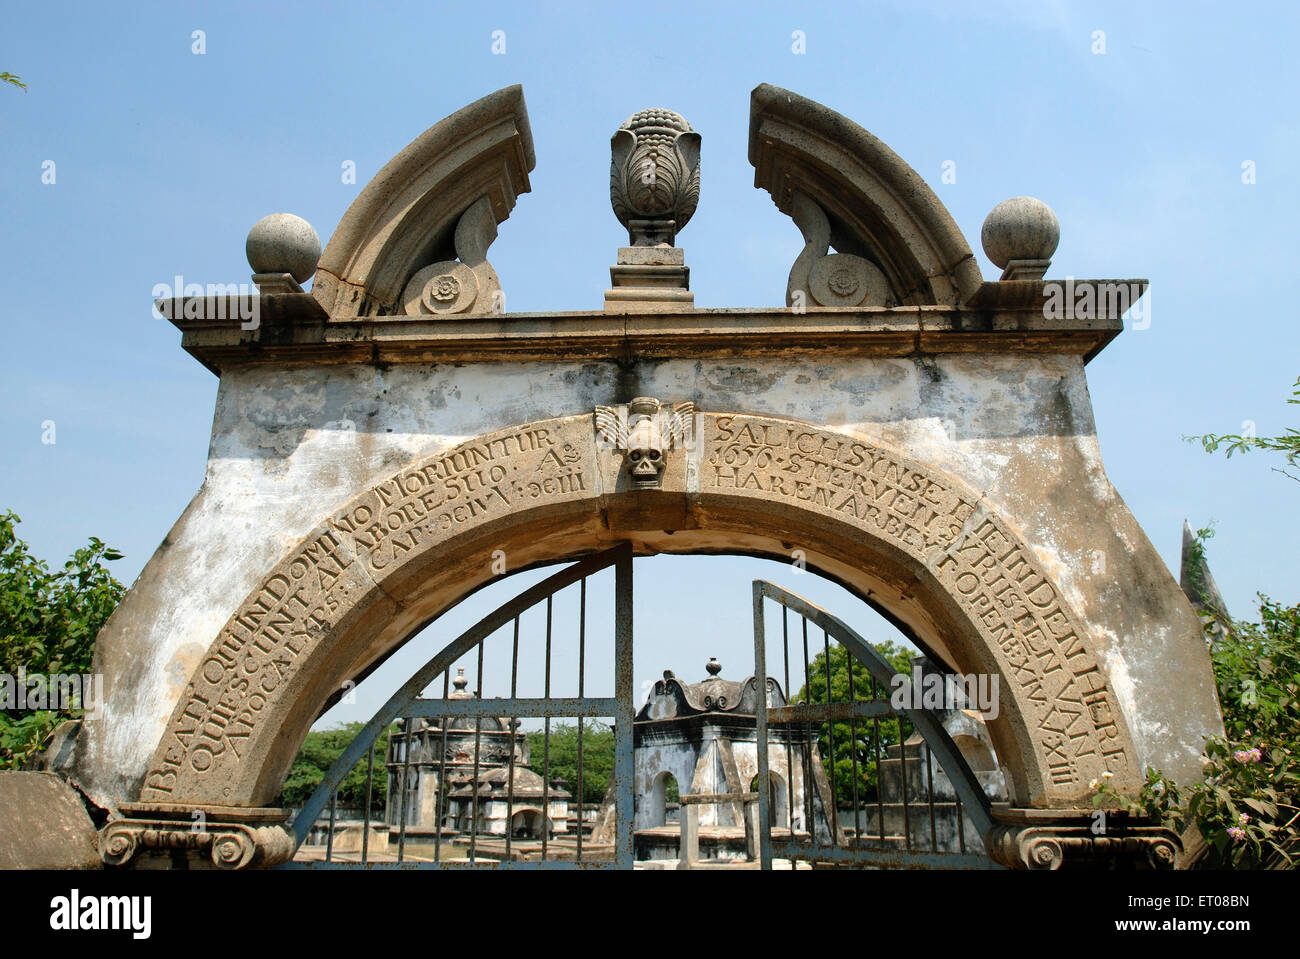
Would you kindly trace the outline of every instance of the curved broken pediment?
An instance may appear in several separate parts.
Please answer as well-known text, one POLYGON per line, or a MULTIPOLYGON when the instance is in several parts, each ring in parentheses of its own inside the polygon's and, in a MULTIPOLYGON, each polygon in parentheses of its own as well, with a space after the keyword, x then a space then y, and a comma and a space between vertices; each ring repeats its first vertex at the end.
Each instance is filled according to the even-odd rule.
POLYGON ((494 92, 436 123, 403 149, 368 183, 348 209, 321 256, 312 292, 331 317, 415 314, 474 314, 501 311, 500 285, 485 255, 500 223, 509 217, 518 195, 530 191, 528 174, 535 166, 534 148, 521 86, 516 85, 494 92))
POLYGON ((806 242, 792 269, 787 294, 787 306, 826 306, 959 305, 972 295, 983 279, 967 241, 940 200, 914 170, 876 137, 849 119, 816 102, 775 86, 761 84, 751 94, 749 160, 755 168, 755 185, 768 191, 779 209, 796 220, 806 242))

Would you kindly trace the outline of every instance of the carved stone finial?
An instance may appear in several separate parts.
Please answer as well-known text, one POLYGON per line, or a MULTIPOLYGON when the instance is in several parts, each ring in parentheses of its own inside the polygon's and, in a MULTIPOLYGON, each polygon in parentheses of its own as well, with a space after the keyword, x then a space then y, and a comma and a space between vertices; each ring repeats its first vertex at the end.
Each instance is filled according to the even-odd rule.
POLYGON ((714 657, 711 657, 706 665, 707 672, 712 676, 716 676, 721 672, 722 666, 718 660, 714 657))
POLYGON ((303 292, 300 284, 307 281, 315 272, 321 253, 321 242, 316 232, 306 220, 288 213, 275 213, 262 218, 253 225, 246 238, 246 255, 259 291, 266 293, 280 293, 303 292))
POLYGON ((640 111, 626 121, 611 138, 611 200, 616 217, 628 229, 631 246, 674 246, 676 232, 684 228, 697 207, 700 187, 699 166, 701 137, 681 115, 667 109, 654 108, 640 111))
POLYGON ((1059 242, 1060 226, 1055 214, 1047 204, 1033 197, 1021 196, 1003 201, 992 209, 985 220, 981 232, 982 245, 991 262, 1004 270, 1001 280, 1040 280, 1044 276, 1059 242))

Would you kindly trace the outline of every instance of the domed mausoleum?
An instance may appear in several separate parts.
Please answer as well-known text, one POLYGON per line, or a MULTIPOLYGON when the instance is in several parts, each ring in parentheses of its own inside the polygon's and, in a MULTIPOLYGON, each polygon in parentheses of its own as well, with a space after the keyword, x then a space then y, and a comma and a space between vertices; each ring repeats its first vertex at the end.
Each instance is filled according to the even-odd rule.
MULTIPOLYGON (((569 833, 569 792, 556 784, 548 784, 530 766, 530 750, 526 734, 520 730, 518 722, 502 717, 471 718, 455 717, 438 724, 425 719, 398 720, 398 728, 390 736, 387 756, 388 780, 387 823, 396 830, 405 819, 407 843, 431 839, 440 827, 444 841, 463 835, 539 839, 569 833), (404 765, 407 769, 405 797, 400 787, 404 765)), ((474 699, 462 668, 458 670, 448 700, 474 699)))

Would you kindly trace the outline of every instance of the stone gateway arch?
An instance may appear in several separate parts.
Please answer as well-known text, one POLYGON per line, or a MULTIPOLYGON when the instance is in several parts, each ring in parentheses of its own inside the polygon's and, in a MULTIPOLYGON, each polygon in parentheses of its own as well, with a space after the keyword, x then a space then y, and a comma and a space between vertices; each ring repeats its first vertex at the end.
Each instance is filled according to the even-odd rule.
MULTIPOLYGON (((349 680, 358 680, 434 618, 498 575, 498 550, 514 570, 573 559, 629 542, 637 553, 747 554, 789 560, 794 553, 886 614, 934 660, 957 672, 997 675, 1003 695, 989 729, 1012 795, 987 843, 999 862, 1032 867, 1031 841, 1044 836, 1072 851, 1105 842, 1086 830, 1094 779, 1135 796, 1148 765, 1184 781, 1198 779, 1204 738, 1223 731, 1201 622, 1104 472, 1092 415, 1084 365, 1122 331, 1123 296, 1098 295, 1087 309, 1045 310, 1058 228, 1050 209, 1025 197, 1000 205, 984 224, 984 244, 1004 276, 985 282, 964 235, 926 183, 884 144, 843 115, 766 84, 752 92, 749 155, 756 181, 804 237, 785 286, 754 294, 782 306, 696 310, 678 237, 699 201, 700 135, 671 110, 638 112, 613 137, 614 210, 627 230, 601 310, 511 315, 488 253, 536 162, 521 88, 505 88, 440 121, 402 150, 359 195, 316 261, 312 233, 282 216, 255 226, 248 245, 258 287, 253 323, 217 296, 160 301, 190 353, 221 378, 205 482, 98 638, 95 669, 106 677, 103 719, 84 723, 60 770, 112 815, 99 840, 104 861, 125 864, 169 848, 225 866, 276 865, 295 848, 274 801, 309 726, 349 680), (212 847, 183 839, 195 809, 206 815, 212 847)), ((1171 864, 1171 835, 1148 826, 1112 852, 1171 864)), ((1073 290, 1143 291, 1144 281, 1073 281, 1073 290)))

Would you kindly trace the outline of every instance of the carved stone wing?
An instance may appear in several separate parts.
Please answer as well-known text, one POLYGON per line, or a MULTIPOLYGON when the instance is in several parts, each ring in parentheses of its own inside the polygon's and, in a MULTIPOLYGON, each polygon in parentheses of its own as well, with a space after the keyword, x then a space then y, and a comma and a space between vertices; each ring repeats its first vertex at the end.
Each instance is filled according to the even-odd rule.
POLYGON ((693 445, 696 408, 693 402, 674 403, 670 411, 661 407, 660 435, 665 449, 681 449, 693 445))
POLYGON ((626 406, 616 407, 597 405, 594 412, 597 435, 604 442, 616 449, 627 449, 629 432, 626 406))

